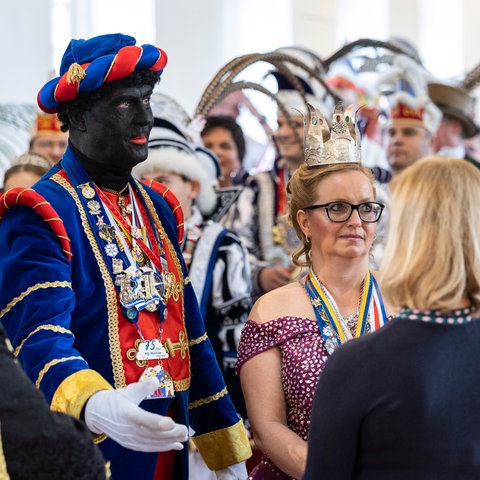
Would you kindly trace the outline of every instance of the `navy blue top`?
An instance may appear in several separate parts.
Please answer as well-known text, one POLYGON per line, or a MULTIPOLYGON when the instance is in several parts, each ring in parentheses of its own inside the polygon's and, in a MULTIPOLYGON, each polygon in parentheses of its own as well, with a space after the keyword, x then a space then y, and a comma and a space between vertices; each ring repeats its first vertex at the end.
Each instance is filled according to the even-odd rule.
POLYGON ((332 354, 318 383, 312 414, 307 465, 304 480, 324 478, 330 480, 467 480, 480 478, 480 325, 479 319, 460 325, 442 325, 411 320, 395 319, 376 332, 343 345, 332 354))

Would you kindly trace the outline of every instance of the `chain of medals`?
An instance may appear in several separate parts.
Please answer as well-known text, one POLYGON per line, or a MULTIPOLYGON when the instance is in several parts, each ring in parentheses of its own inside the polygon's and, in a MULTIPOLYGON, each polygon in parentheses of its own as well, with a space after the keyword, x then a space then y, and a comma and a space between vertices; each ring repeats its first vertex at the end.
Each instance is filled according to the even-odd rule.
POLYGON ((306 276, 304 287, 311 300, 319 327, 320 332, 325 341, 325 345, 328 353, 330 354, 341 344, 355 337, 358 337, 370 331, 369 316, 369 308, 372 295, 372 284, 370 271, 367 273, 362 283, 361 292, 357 312, 345 318, 341 314, 337 305, 331 294, 325 286, 318 278, 312 268, 311 268, 307 277, 306 276))
POLYGON ((162 342, 163 321, 169 316, 166 306, 172 291, 173 274, 169 273, 162 245, 160 239, 155 239, 153 232, 149 232, 130 184, 119 192, 104 188, 103 190, 117 195, 117 210, 108 197, 99 188, 97 192, 102 205, 95 199, 95 190, 88 184, 83 184, 81 189, 82 195, 88 199, 87 206, 90 214, 95 216, 100 238, 105 241, 104 249, 107 256, 111 258, 115 284, 119 291, 119 300, 126 317, 135 327, 139 337, 134 346, 135 354, 133 358, 138 365, 147 365, 141 376, 140 381, 155 375, 160 380, 160 386, 149 398, 165 398, 174 396, 174 384, 171 375, 162 367, 162 361, 170 356, 162 342), (150 312, 158 312, 160 318, 158 338, 148 339, 142 334, 139 324, 139 313, 143 310, 150 312), (129 204, 123 194, 128 188, 129 204), (101 205, 107 217, 107 223, 101 213, 101 205), (148 361, 157 361, 156 365, 148 367, 148 361), (154 252, 154 244, 158 245, 159 255, 154 252), (124 259, 118 257, 121 252, 125 255, 124 259))

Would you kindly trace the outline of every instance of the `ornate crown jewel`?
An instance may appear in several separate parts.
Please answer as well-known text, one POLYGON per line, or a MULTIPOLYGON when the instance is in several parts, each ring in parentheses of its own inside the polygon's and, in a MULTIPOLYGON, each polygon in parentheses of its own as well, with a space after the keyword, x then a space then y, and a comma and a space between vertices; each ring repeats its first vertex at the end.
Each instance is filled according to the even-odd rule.
POLYGON ((340 102, 336 104, 332 117, 331 130, 321 111, 307 103, 309 110, 308 120, 304 115, 304 127, 305 131, 304 142, 305 163, 310 167, 315 167, 332 164, 343 163, 356 163, 361 164, 361 138, 356 119, 356 111, 354 120, 352 117, 353 105, 349 105, 344 111, 343 104, 340 102))

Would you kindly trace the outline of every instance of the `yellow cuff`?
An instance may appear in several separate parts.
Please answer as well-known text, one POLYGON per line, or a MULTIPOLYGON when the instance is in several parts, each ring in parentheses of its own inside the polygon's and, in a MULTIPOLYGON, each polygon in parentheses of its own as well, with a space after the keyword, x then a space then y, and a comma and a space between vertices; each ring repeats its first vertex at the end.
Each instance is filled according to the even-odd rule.
POLYGON ((228 428, 218 430, 205 434, 193 437, 194 442, 207 466, 212 470, 219 470, 229 466, 246 460, 251 457, 252 452, 244 425, 242 419, 238 423, 228 428))
POLYGON ((96 392, 102 390, 114 389, 100 374, 93 370, 85 369, 76 372, 68 377, 60 384, 55 392, 50 406, 52 410, 60 411, 66 413, 79 419, 83 408, 88 399, 96 392))

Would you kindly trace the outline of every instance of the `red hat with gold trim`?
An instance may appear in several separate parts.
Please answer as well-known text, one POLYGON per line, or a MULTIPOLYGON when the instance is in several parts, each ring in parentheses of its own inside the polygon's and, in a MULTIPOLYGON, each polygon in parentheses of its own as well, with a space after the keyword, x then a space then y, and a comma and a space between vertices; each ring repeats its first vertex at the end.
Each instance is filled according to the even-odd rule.
POLYGON ((68 136, 68 133, 61 130, 61 123, 58 119, 56 114, 47 114, 39 112, 36 116, 34 123, 30 131, 30 138, 32 139, 48 135, 61 136, 63 137, 68 136))

